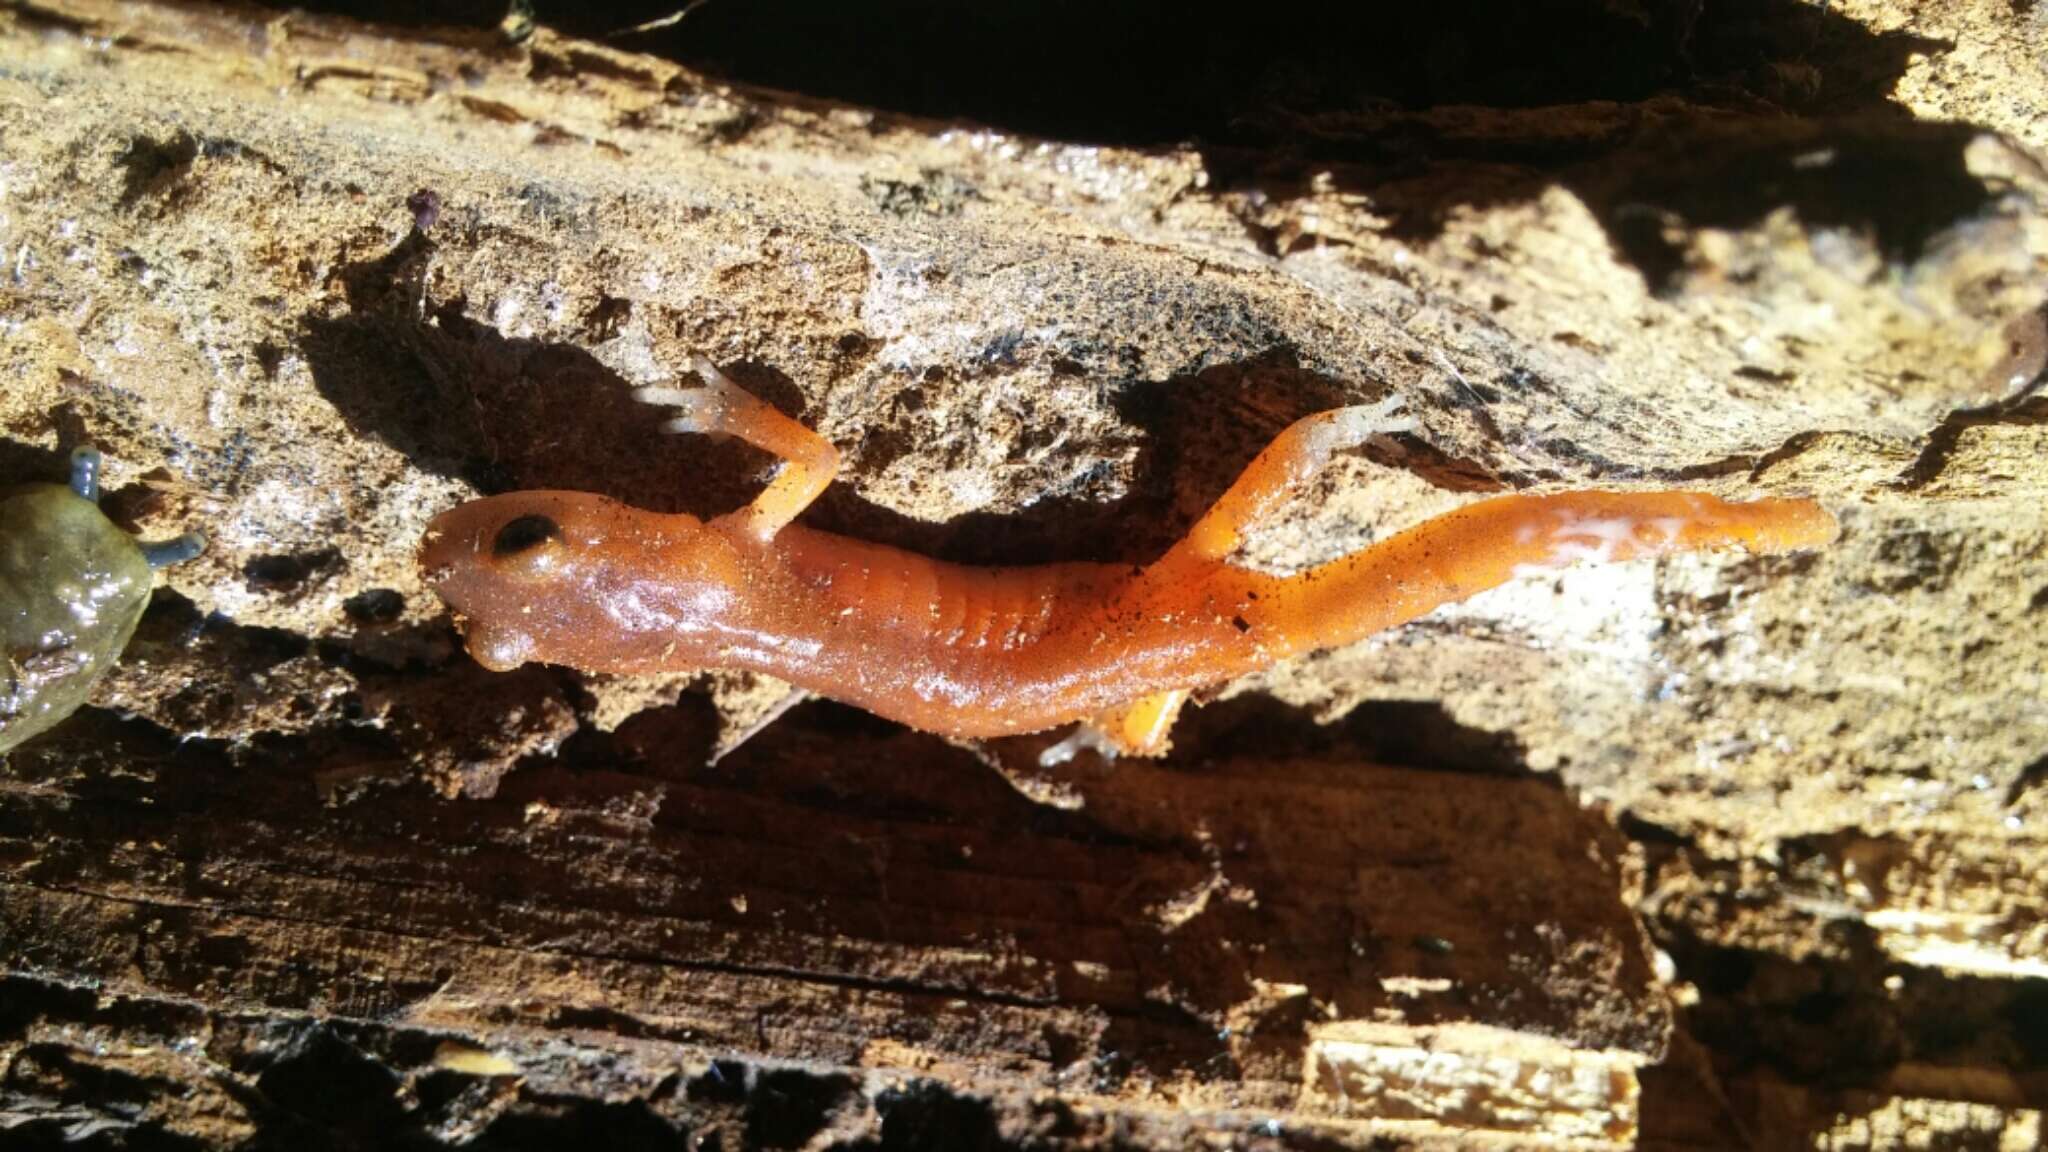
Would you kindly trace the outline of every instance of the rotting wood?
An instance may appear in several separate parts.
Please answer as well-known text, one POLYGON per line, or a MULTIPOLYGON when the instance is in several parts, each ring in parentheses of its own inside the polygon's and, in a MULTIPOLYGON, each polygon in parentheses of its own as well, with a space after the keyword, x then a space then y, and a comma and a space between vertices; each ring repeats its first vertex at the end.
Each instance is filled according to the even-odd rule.
MULTIPOLYGON (((674 64, 548 32, 407 31, 229 6, 38 0, 1 7, 0 480, 48 477, 76 442, 108 448, 115 515, 157 535, 204 523, 216 549, 177 573, 93 715, 0 775, 5 917, 0 1101, 33 1134, 301 1138, 412 1126, 434 1141, 673 1140, 678 1126, 776 1145, 868 1139, 1182 1147, 1212 1124, 1248 1142, 1526 1144, 1530 1125, 1590 1138, 1670 1148, 2027 1140, 2048 1097, 2042 870, 2048 714, 2048 431, 2038 381, 1996 371, 2047 292, 2041 16, 2004 0, 1646 5, 1699 23, 1663 46, 1712 72, 1677 90, 1531 108, 1359 106, 1261 122, 1231 146, 1107 149, 719 85, 674 64), (1280 569, 1325 558, 1479 489, 1600 482, 1815 494, 1845 514, 1840 548, 1790 562, 1703 561, 1576 572, 1249 680, 1194 718, 1178 759, 1128 779, 1011 777, 1078 812, 1026 806, 974 759, 813 708, 712 774, 697 768, 715 726, 682 681, 483 674, 459 659, 411 564, 426 516, 481 489, 562 484, 693 511, 732 506, 759 478, 745 452, 660 437, 629 391, 701 351, 836 440, 850 461, 821 524, 970 561, 1150 557, 1288 419, 1391 385, 1421 415, 1426 448, 1343 461, 1249 549, 1280 569), (1351 793, 1370 778, 1451 828, 1415 834, 1440 853, 1342 878, 1411 831, 1351 793), (1416 933, 1359 958, 1325 912, 1360 908, 1416 933), (1392 773, 1359 764, 1472 759, 1559 781, 1392 773), (1198 831, 1257 813, 1274 875, 1198 831), (1688 1030, 1656 1066, 1668 1010, 1638 977, 1658 968, 1688 1030), (1476 946, 1431 929, 1443 906, 1499 932, 1476 946), (1497 804, 1515 799, 1545 831, 1513 851, 1497 804), (530 1004, 465 996, 511 974, 540 989, 530 1004), (748 885, 701 887, 725 852, 753 869, 748 885), (443 203, 426 235, 406 203, 425 186, 443 203), (945 856, 959 828, 1000 869, 945 856), (1336 1020, 1288 1014, 1328 994, 1336 1020), (538 859, 545 903, 520 889, 538 859)), ((731 724, 778 687, 717 682, 731 724)))
MULTIPOLYGON (((1670 1020, 1639 930, 1621 898, 1620 837, 1548 780, 1286 760, 1122 768, 1079 783, 1087 807, 1071 813, 1037 807, 962 754, 924 736, 819 731, 814 720, 765 733, 707 772, 684 753, 619 760, 590 749, 561 769, 520 771, 491 799, 437 799, 415 784, 374 789, 340 806, 325 802, 312 764, 295 769, 203 744, 170 745, 138 725, 79 726, 15 758, 0 816, 0 963, 15 974, 13 1059, 101 1066, 91 1054, 54 1041, 75 1014, 61 988, 208 1018, 330 1020, 341 1028, 464 1044, 508 1063, 535 1097, 632 1094, 685 1128, 700 1122, 664 1078, 700 1079, 717 1059, 897 1072, 1002 1101, 1056 1088, 1078 1109, 1183 1109, 1186 1124, 1307 1132, 1386 1124, 1416 1136, 1540 1134, 1624 1145, 1636 1128, 1636 1070, 1661 1056, 1670 1020), (580 1074, 548 1056, 560 1043, 609 1056, 580 1074)), ((709 727, 687 711, 630 722, 615 739, 626 748, 700 750, 709 727)), ((130 1104, 188 1134, 216 1140, 265 1122, 253 1112, 192 1118, 153 1091, 130 1104)), ((395 1085, 447 1063, 377 1059, 395 1085)), ((392 1123, 422 1125, 431 1111, 399 1092, 392 1123)), ((436 1124, 481 1126, 488 1117, 442 1115, 436 1124)), ((262 1085, 228 1061, 228 1084, 262 1085)))

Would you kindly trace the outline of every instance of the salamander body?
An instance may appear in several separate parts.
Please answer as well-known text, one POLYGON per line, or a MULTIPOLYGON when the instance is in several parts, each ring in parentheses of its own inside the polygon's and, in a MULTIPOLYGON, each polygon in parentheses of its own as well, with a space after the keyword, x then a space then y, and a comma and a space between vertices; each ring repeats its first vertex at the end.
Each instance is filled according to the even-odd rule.
POLYGON ((959 738, 989 738, 1089 720, 1100 743, 1121 751, 1158 752, 1186 694, 1318 648, 1342 645, 1497 585, 1529 569, 1729 546, 1771 552, 1822 545, 1836 534, 1832 516, 1807 499, 1733 503, 1695 492, 1586 492, 1500 496, 1466 505, 1329 563, 1291 576, 1272 576, 1229 563, 1243 530, 1341 449, 1408 425, 1393 414, 1399 401, 1312 415, 1287 428, 1169 554, 1144 567, 1075 563, 1006 568, 966 567, 790 523, 830 480, 838 460, 829 444, 699 362, 704 389, 643 389, 643 398, 684 408, 672 430, 728 432, 783 456, 786 467, 752 505, 709 521, 636 509, 596 495, 557 491, 516 492, 466 503, 433 520, 421 558, 429 584, 466 622, 468 648, 483 665, 503 670, 534 659, 593 671, 638 672, 716 667, 755 670, 921 729, 959 738))

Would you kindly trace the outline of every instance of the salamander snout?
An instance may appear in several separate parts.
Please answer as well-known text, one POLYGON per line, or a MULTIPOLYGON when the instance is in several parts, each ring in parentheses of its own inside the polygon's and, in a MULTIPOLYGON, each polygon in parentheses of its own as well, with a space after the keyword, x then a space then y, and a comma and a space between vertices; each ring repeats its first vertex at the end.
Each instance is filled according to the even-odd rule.
POLYGON ((563 602, 564 586, 573 580, 575 567, 569 541, 571 534, 588 535, 586 499, 575 494, 525 493, 474 500, 442 513, 429 523, 418 554, 422 578, 436 595, 467 622, 465 630, 471 652, 488 667, 508 669, 532 657, 538 640, 563 602))
POLYGON ((471 655, 487 668, 504 669, 535 660, 604 669, 646 666, 710 623, 705 605, 727 605, 733 598, 732 544, 691 516, 644 513, 597 495, 553 490, 516 492, 471 501, 439 514, 429 524, 419 552, 422 579, 456 615, 471 655))

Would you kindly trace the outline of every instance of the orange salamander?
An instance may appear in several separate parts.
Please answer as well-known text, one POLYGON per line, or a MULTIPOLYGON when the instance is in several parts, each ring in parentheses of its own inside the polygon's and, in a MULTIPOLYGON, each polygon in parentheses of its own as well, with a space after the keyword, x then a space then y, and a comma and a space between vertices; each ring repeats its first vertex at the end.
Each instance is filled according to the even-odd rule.
POLYGON ((1341 450, 1411 425, 1397 415, 1400 398, 1307 416, 1284 430, 1168 553, 1147 566, 1071 562, 1006 568, 964 566, 806 528, 793 521, 834 479, 839 454, 827 440, 743 390, 701 357, 694 364, 701 388, 641 388, 641 400, 678 409, 669 431, 731 434, 781 458, 781 470, 747 507, 709 520, 640 510, 591 493, 528 490, 469 501, 433 519, 420 556, 427 582, 464 622, 469 652, 492 670, 540 660, 590 671, 633 673, 718 667, 753 670, 923 730, 967 740, 1033 732, 1085 720, 1083 747, 1157 755, 1187 694, 1313 650, 1348 644, 1536 569, 1729 546, 1762 553, 1814 547, 1834 539, 1835 520, 1812 500, 1771 498, 1738 504, 1700 493, 1584 491, 1482 498, 1295 576, 1267 575, 1229 562, 1244 530, 1341 450))

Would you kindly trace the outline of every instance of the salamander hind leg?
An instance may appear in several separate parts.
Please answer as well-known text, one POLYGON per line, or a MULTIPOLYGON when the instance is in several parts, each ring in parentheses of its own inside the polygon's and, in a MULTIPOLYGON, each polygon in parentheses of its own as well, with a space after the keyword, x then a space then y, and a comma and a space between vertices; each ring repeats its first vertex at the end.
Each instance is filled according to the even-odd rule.
POLYGON ((1164 756, 1171 748, 1170 730, 1189 694, 1186 689, 1175 689, 1144 697, 1125 705, 1106 710, 1083 722, 1069 735, 1040 753, 1040 766, 1049 767, 1070 761, 1079 751, 1092 750, 1110 760, 1120 754, 1150 757, 1164 756))
POLYGON ((1376 435, 1414 430, 1414 419, 1401 415, 1404 399, 1398 392, 1370 405, 1350 406, 1301 418, 1280 433, 1200 519, 1174 551, 1176 556, 1221 562, 1240 545, 1245 531, 1325 466, 1335 452, 1362 445, 1376 435))
POLYGON ((795 518, 829 486, 839 467, 839 453, 829 441, 742 388, 701 355, 690 365, 703 384, 693 388, 650 386, 638 389, 634 396, 643 402, 679 410, 665 426, 670 432, 730 435, 783 460, 783 466, 769 486, 748 505, 719 521, 755 539, 768 540, 795 518))

